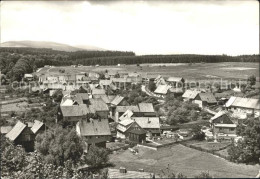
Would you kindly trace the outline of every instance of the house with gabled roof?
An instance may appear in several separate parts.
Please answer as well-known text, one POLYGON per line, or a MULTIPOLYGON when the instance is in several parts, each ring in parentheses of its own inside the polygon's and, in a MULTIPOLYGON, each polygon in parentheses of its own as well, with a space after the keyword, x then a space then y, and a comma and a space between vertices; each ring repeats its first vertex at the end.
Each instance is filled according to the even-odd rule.
POLYGON ((247 114, 252 115, 255 117, 259 117, 260 111, 260 100, 258 99, 251 98, 247 98, 237 97, 231 96, 224 106, 225 107, 229 110, 230 110, 235 113, 236 112, 243 113, 247 114))
POLYGON ((98 116, 102 118, 107 119, 109 114, 109 108, 107 104, 100 98, 95 99, 91 98, 93 99, 90 99, 90 103, 89 107, 92 111, 96 111, 95 112, 98 116))
POLYGON ((183 101, 193 101, 198 94, 200 93, 200 91, 194 90, 188 90, 190 89, 186 90, 184 94, 182 95, 183 101))
POLYGON ((68 124, 73 125, 80 120, 86 118, 87 115, 90 114, 95 114, 95 110, 94 109, 89 107, 85 104, 81 104, 77 105, 65 106, 60 106, 60 108, 58 110, 57 120, 60 121, 62 120, 67 122, 68 124))
POLYGON ((18 121, 14 127, 6 134, 6 139, 7 137, 10 141, 14 142, 15 145, 22 145, 28 153, 34 151, 34 145, 35 135, 29 127, 25 124, 20 121, 18 121))
POLYGON ((134 115, 138 115, 140 111, 138 106, 117 106, 115 110, 115 121, 117 122, 119 121, 119 117, 121 117, 127 110, 131 110, 132 111, 134 115))
POLYGON ((198 106, 202 108, 210 105, 218 104, 217 103, 217 101, 214 95, 212 94, 214 93, 199 93, 194 99, 194 103, 200 105, 198 106))
POLYGON ((168 91, 171 87, 172 86, 168 85, 164 84, 166 85, 158 85, 154 92, 154 93, 163 97, 165 97, 168 91))
POLYGON ((148 117, 154 117, 156 116, 154 108, 152 103, 140 103, 138 104, 139 110, 139 115, 137 116, 148 117))
POLYGON ((183 85, 185 82, 184 78, 180 77, 169 77, 166 81, 167 84, 173 87, 178 87, 176 88, 183 87, 183 85))
POLYGON ((107 89, 109 87, 111 87, 109 86, 113 83, 112 80, 101 80, 100 79, 99 84, 103 89, 107 89))
POLYGON ((220 111, 214 115, 209 121, 212 129, 213 130, 213 134, 217 139, 222 138, 232 138, 236 137, 236 130, 237 124, 233 121, 232 120, 229 113, 226 111, 220 111))
POLYGON ((159 117, 131 117, 131 119, 132 119, 143 129, 147 132, 148 137, 156 136, 160 136, 160 126, 159 117))
POLYGON ((46 127, 44 123, 40 121, 36 120, 34 120, 34 123, 32 127, 31 128, 32 132, 36 135, 42 132, 44 132, 44 131, 46 127))
POLYGON ((91 119, 80 120, 76 125, 76 131, 79 136, 83 139, 85 146, 85 150, 83 151, 87 152, 90 146, 90 145, 94 145, 100 147, 106 148, 106 142, 111 140, 111 133, 108 121, 108 119, 95 119, 89 118, 91 119))
POLYGON ((128 140, 132 142, 141 143, 145 143, 146 141, 146 131, 139 126, 134 120, 130 119, 125 119, 127 120, 120 121, 117 126, 117 138, 120 138, 128 140))

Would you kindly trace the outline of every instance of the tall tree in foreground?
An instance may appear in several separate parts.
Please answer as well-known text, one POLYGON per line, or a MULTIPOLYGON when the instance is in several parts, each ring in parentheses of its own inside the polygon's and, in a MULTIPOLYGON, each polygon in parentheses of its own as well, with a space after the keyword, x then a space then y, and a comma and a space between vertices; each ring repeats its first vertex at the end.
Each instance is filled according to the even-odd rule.
POLYGON ((76 134, 75 129, 63 129, 62 127, 58 126, 53 129, 50 129, 43 133, 36 136, 35 147, 35 148, 40 154, 44 156, 46 162, 49 163, 59 166, 64 166, 66 161, 70 160, 75 164, 78 162, 83 153, 83 144, 81 138, 76 134))
POLYGON ((91 145, 86 156, 84 158, 85 162, 92 167, 100 167, 107 164, 109 159, 108 153, 109 154, 108 150, 94 146, 95 145, 91 145))
POLYGON ((243 125, 239 125, 238 128, 238 134, 242 136, 244 138, 235 143, 234 141, 228 151, 231 161, 239 162, 244 163, 256 163, 259 161, 260 155, 260 124, 259 119, 258 119, 248 118, 243 125))

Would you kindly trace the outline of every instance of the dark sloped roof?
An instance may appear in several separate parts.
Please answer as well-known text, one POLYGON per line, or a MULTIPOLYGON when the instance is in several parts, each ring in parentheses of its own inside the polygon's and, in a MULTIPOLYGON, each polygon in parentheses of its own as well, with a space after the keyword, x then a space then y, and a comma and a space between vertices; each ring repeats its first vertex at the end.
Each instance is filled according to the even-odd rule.
POLYGON ((38 132, 37 131, 45 124, 40 121, 36 120, 35 119, 34 124, 31 129, 34 134, 38 132))
POLYGON ((107 105, 101 98, 96 98, 98 99, 90 99, 90 108, 94 109, 96 111, 109 111, 109 109, 107 105))
POLYGON ((140 112, 155 112, 153 106, 153 104, 151 103, 140 103, 138 104, 140 112))
POLYGON ((199 95, 202 101, 206 101, 208 103, 216 103, 217 101, 215 97, 212 93, 199 93, 199 95))
POLYGON ((6 137, 10 139, 12 141, 14 141, 22 132, 26 127, 26 125, 20 121, 18 121, 14 127, 13 127, 11 131, 6 134, 6 137))
POLYGON ((85 115, 89 113, 93 113, 94 112, 90 110, 86 105, 87 104, 80 104, 80 105, 64 106, 60 106, 63 116, 68 116, 66 117, 73 116, 81 116, 85 115))
POLYGON ((142 134, 146 134, 146 131, 144 129, 140 128, 140 130, 132 129, 131 128, 128 132, 140 135, 142 134))
POLYGON ((79 127, 81 136, 92 136, 107 135, 111 135, 111 132, 109 126, 108 119, 100 119, 102 120, 94 119, 90 119, 89 123, 87 120, 83 120, 77 123, 78 127, 79 127))

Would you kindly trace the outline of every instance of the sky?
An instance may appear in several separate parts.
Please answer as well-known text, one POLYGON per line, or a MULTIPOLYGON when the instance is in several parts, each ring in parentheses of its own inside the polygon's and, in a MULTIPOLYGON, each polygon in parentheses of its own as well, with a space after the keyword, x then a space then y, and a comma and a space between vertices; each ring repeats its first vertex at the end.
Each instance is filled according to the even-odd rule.
POLYGON ((49 41, 68 44, 74 46, 80 46, 89 45, 111 50, 134 51, 137 55, 156 54, 209 54, 213 55, 222 54, 232 55, 251 54, 259 54, 259 5, 258 1, 248 0, 241 1, 231 0, 206 0, 202 1, 198 0, 146 1, 99 1, 98 2, 90 1, 24 1, 1 1, 1 42, 10 41, 28 40, 39 41, 49 41))

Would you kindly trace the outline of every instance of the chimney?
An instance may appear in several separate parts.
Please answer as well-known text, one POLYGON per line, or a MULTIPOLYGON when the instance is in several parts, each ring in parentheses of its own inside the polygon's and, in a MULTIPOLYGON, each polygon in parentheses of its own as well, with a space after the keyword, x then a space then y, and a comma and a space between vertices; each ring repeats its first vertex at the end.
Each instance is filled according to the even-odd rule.
POLYGON ((119 170, 121 174, 122 173, 127 173, 127 172, 126 168, 122 167, 121 166, 119 170))
POLYGON ((151 123, 150 119, 148 117, 148 123, 151 123))

